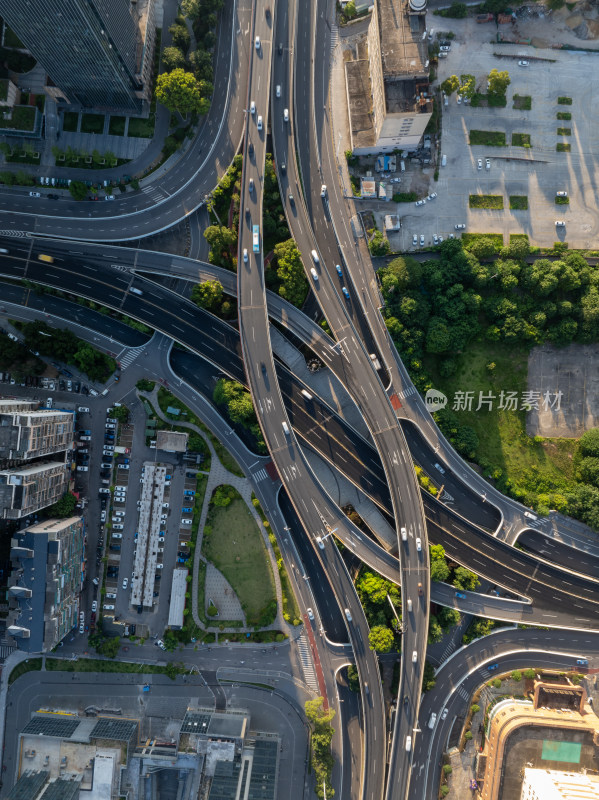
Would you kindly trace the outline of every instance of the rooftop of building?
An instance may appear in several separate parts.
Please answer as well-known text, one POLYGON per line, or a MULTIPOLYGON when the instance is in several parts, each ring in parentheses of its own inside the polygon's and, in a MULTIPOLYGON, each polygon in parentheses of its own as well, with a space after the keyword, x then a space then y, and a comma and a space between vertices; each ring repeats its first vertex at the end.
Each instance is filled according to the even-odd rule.
POLYGON ((177 568, 173 570, 170 598, 168 620, 168 627, 182 627, 184 620, 184 612, 186 600, 188 570, 184 568, 177 568))
POLYGON ((65 463, 57 461, 48 461, 2 470, 1 469, 0 474, 7 476, 9 478, 12 476, 22 476, 25 478, 33 478, 35 475, 58 468, 65 469, 65 463))
POLYGON ((214 712, 209 709, 199 708, 197 709, 187 709, 180 731, 183 734, 202 734, 208 737, 219 737, 240 738, 245 735, 249 718, 246 711, 231 709, 224 712, 214 712))
POLYGON ((426 16, 408 13, 408 5, 407 0, 377 0, 378 7, 380 42, 383 73, 384 80, 400 79, 405 76, 421 76, 428 75, 427 58, 427 42, 422 40, 426 29, 426 16))
POLYGON ((366 47, 366 42, 358 47, 358 60, 345 62, 347 90, 350 108, 350 116, 351 132, 353 148, 374 146, 375 139, 374 122, 372 111, 372 94, 370 77, 369 62, 367 56, 363 51, 366 47))
POLYGON ((37 534, 42 533, 51 534, 65 529, 82 521, 80 515, 62 519, 48 519, 29 526, 18 532, 21 533, 30 533, 37 534))
POLYGON ((162 430, 156 432, 156 449, 171 452, 186 452, 187 448, 188 434, 183 432, 177 432, 162 430))
POLYGON ((49 771, 41 771, 25 770, 7 796, 7 800, 30 800, 37 797, 40 791, 49 779, 49 771))

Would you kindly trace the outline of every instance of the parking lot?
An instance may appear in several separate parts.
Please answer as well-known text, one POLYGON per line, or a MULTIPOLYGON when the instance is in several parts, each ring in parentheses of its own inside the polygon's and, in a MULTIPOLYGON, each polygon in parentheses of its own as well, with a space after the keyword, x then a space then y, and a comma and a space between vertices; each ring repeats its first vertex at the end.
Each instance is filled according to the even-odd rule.
POLYGON ((447 156, 447 165, 439 168, 439 181, 431 181, 429 190, 437 192, 438 197, 422 206, 398 204, 403 227, 392 244, 411 250, 413 235, 424 235, 426 247, 431 244, 434 234, 448 235, 455 232, 455 224, 466 223, 466 231, 503 233, 506 244, 510 234, 526 233, 533 245, 550 246, 557 240, 567 241, 570 247, 595 249, 599 227, 599 188, 595 174, 599 143, 599 130, 594 124, 599 102, 599 55, 535 48, 525 45, 491 44, 490 40, 496 33, 496 25, 477 25, 474 20, 438 20, 434 23, 457 32, 449 56, 439 62, 439 83, 452 74, 475 74, 477 91, 486 93, 487 75, 491 69, 508 70, 511 79, 505 108, 490 108, 459 104, 454 93, 443 110, 441 153, 447 156), (471 129, 505 132, 507 147, 469 146, 469 133, 471 129), (469 194, 501 195, 504 199, 504 210, 469 209, 469 194), (509 210, 509 195, 527 196, 529 210, 509 210), (513 109, 514 94, 532 96, 532 110, 513 109), (531 148, 511 146, 512 133, 530 134, 531 148), (555 195, 559 190, 568 192, 570 205, 555 205, 555 195), (570 142, 571 152, 556 152, 557 142, 570 142), (571 127, 572 136, 557 136, 557 127, 571 127), (570 121, 557 120, 556 113, 565 111, 573 115, 570 121), (557 105, 558 96, 572 97, 572 105, 557 105), (566 226, 557 232, 555 220, 565 220, 566 226), (529 67, 517 66, 520 59, 529 61, 529 67), (478 158, 483 159, 483 169, 477 167, 478 158), (484 168, 487 157, 490 161, 490 169, 484 168))

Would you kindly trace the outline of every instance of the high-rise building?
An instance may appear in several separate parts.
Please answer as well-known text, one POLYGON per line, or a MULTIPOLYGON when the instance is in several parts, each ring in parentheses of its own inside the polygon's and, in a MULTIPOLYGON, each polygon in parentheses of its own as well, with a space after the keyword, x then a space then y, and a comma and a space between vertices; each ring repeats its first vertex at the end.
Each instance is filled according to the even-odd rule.
POLYGON ((139 0, 134 4, 126 0, 22 0, 0 0, 0 13, 46 71, 53 85, 47 89, 49 93, 72 104, 100 109, 141 113, 149 96, 155 35, 154 0, 139 0))
POLYGON ((0 464, 12 461, 25 461, 62 452, 72 447, 74 431, 74 413, 69 411, 53 410, 38 408, 39 404, 35 402, 0 399, 0 464))
POLYGON ((524 779, 521 796, 521 800, 599 800, 599 776, 582 773, 561 772, 553 770, 524 768, 524 779))
POLYGON ((64 462, 53 461, 37 463, 12 469, 0 470, 0 517, 6 519, 21 519, 37 511, 58 501, 68 489, 70 473, 68 464, 64 462))
POLYGON ((31 652, 45 652, 53 648, 78 624, 79 600, 85 574, 85 533, 83 520, 80 516, 64 519, 50 519, 28 527, 14 534, 11 543, 11 555, 12 569, 8 588, 9 614, 7 633, 15 638, 20 648, 31 652))

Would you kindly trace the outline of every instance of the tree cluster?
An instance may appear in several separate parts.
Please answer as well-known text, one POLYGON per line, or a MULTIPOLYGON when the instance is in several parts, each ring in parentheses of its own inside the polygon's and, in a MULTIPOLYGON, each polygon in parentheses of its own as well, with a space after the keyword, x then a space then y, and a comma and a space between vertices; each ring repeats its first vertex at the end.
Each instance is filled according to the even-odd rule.
MULTIPOLYGON (((196 284, 192 289, 191 298, 199 307, 203 308, 219 317, 223 319, 229 319, 236 314, 237 305, 235 298, 225 295, 222 284, 216 280, 211 280, 200 284, 196 284)), ((220 227, 216 226, 209 226, 212 228, 217 228, 219 231, 211 231, 207 239, 213 242, 221 242, 216 246, 225 247, 225 239, 221 237, 220 227)), ((227 239, 230 238, 223 234, 227 239)))
POLYGON ((315 790, 317 797, 322 798, 326 797, 330 798, 335 794, 331 782, 331 777, 334 761, 331 750, 331 744, 334 730, 331 724, 335 714, 334 709, 325 710, 323 706, 323 698, 319 697, 305 702, 305 713, 311 728, 312 765, 315 775, 315 790))
POLYGON ((67 518, 73 515, 77 502, 77 498, 71 492, 67 492, 62 498, 45 510, 45 513, 51 518, 55 517, 62 518, 67 518))
POLYGON ((250 393, 238 382, 226 379, 220 379, 216 384, 213 394, 213 399, 216 405, 226 407, 229 417, 233 423, 239 424, 250 431, 256 440, 260 452, 266 451, 266 446, 255 413, 250 393))
POLYGON ((15 342, 3 334, 0 338, 0 370, 5 371, 9 371, 14 379, 20 382, 25 377, 29 375, 39 375, 45 370, 45 363, 32 354, 24 345, 19 342, 15 342))
POLYGON ((274 251, 277 262, 277 275, 281 282, 278 291, 281 296, 300 309, 306 298, 309 286, 305 274, 300 253, 293 239, 288 239, 287 241, 281 242, 275 246, 274 251))
POLYGON ((92 380, 100 382, 104 382, 117 367, 114 359, 96 350, 90 345, 77 338, 69 329, 55 329, 44 322, 38 321, 29 323, 20 323, 19 327, 24 334, 26 347, 45 356, 53 358, 66 363, 75 365, 92 380))

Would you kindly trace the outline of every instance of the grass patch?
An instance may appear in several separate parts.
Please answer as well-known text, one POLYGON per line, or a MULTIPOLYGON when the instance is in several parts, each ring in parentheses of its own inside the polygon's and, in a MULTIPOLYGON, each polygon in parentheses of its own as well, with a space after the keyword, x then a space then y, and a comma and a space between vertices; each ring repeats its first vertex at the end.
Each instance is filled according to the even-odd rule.
POLYGON ((269 540, 273 548, 277 562, 281 584, 283 608, 283 615, 287 622, 292 622, 294 625, 301 624, 301 617, 299 608, 283 561, 281 552, 275 535, 270 528, 270 524, 265 516, 258 500, 252 492, 252 502, 261 517, 263 525, 268 531, 269 540))
POLYGON ((202 542, 202 551, 206 558, 222 572, 237 594, 246 615, 248 625, 262 627, 272 622, 276 614, 276 599, 274 583, 268 556, 262 535, 244 501, 232 487, 217 487, 213 495, 202 542), (225 506, 217 505, 226 500, 230 502, 225 506))
POLYGON ((509 208, 512 210, 528 210, 528 196, 509 196, 509 208))
POLYGON ((470 130, 469 135, 469 142, 471 146, 478 145, 501 147, 506 146, 506 137, 504 132, 496 131, 470 130))
POLYGON ((504 208, 504 200, 502 195, 469 195, 469 207, 477 209, 500 210, 504 208))
POLYGON ((570 152, 571 150, 571 144, 569 143, 565 143, 561 142, 556 144, 556 151, 561 152, 570 152))
POLYGON ((531 143, 530 134, 522 133, 512 133, 512 146, 526 147, 527 148, 531 147, 531 143))
POLYGON ((570 197, 557 197, 556 195, 555 200, 555 204, 558 205, 569 205, 570 201, 570 197))
POLYGON ((20 677, 28 672, 41 670, 42 666, 42 658, 31 658, 18 664, 12 671, 9 677, 8 684, 11 685, 20 677))
POLYGON ((557 135, 564 136, 571 136, 572 130, 571 132, 571 128, 559 127, 557 130, 557 135))
POLYGON ((79 119, 79 114, 75 112, 71 112, 65 111, 63 115, 63 132, 77 132, 79 119))
POLYGON ((108 133, 111 135, 123 136, 125 132, 126 122, 126 117, 122 116, 110 116, 109 127, 108 133))
POLYGON ((487 101, 488 107, 506 107, 507 103, 507 99, 505 95, 501 95, 487 94, 487 101))
POLYGON ((481 239, 490 239, 495 245, 497 252, 503 247, 504 243, 503 233, 462 233, 462 240, 463 244, 466 249, 469 244, 481 239))
POLYGON ((107 659, 80 658, 76 661, 64 659, 46 658, 46 671, 90 672, 150 674, 165 674, 169 675, 174 672, 178 674, 184 674, 188 671, 184 667, 177 665, 162 666, 154 664, 131 663, 107 659))
POLYGON ((14 106, 12 112, 11 119, 5 119, 0 116, 0 128, 5 129, 13 129, 27 131, 33 131, 35 126, 36 108, 31 106, 14 106))
POLYGON ((520 110, 531 110, 532 106, 532 96, 523 96, 515 94, 513 98, 513 108, 520 110))
POLYGON ((81 133, 100 134, 104 131, 104 115, 96 114, 83 114, 81 121, 81 133))
POLYGON ((154 133, 155 119, 155 115, 150 113, 150 116, 146 119, 130 117, 129 122, 128 131, 127 135, 130 137, 145 138, 152 138, 154 133))
POLYGON ((418 196, 416 192, 401 192, 393 195, 393 202, 413 202, 417 200, 418 196))
POLYGON ((559 96, 557 99, 557 103, 561 105, 572 105, 572 98, 567 96, 559 96))
POLYGON ((558 120, 570 121, 573 115, 569 112, 557 112, 556 116, 558 120))
MULTIPOLYGON (((476 411, 477 400, 472 404, 472 410, 457 412, 461 424, 469 425, 476 431, 479 441, 475 460, 485 468, 485 474, 496 480, 499 485, 509 482, 513 489, 521 489, 524 493, 524 502, 529 505, 534 497, 538 497, 539 487, 564 487, 565 481, 573 489, 574 473, 572 458, 578 443, 573 439, 543 439, 539 437, 529 437, 526 432, 526 411, 500 410, 497 398, 491 411, 476 411)), ((433 384, 451 399, 457 391, 474 391, 474 398, 479 398, 479 392, 490 393, 499 398, 500 392, 516 391, 518 399, 526 389, 529 349, 519 344, 479 341, 472 343, 462 355, 458 356, 456 373, 446 379, 434 369, 433 384), (489 374, 486 364, 495 362, 495 369, 489 374)))

